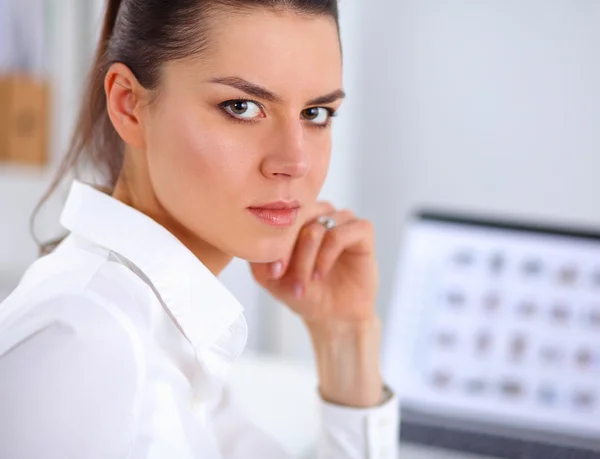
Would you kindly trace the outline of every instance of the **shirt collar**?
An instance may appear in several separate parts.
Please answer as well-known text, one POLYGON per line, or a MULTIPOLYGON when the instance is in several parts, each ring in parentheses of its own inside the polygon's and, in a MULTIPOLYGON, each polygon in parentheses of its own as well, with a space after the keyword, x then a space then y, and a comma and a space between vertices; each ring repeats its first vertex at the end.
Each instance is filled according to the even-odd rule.
POLYGON ((160 298, 196 351, 204 351, 214 344, 242 314, 243 308, 235 298, 194 254, 170 232, 148 216, 106 194, 78 181, 74 181, 61 216, 61 225, 71 232, 124 257, 136 266, 150 279, 160 298))

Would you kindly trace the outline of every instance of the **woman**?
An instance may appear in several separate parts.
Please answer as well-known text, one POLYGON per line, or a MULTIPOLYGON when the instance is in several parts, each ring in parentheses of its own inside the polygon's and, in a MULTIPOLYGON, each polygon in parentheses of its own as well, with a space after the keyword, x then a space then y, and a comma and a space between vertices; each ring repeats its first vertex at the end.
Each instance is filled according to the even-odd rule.
POLYGON ((317 361, 323 421, 318 453, 324 458, 393 457, 397 433, 396 404, 381 380, 378 353, 381 327, 374 308, 377 280, 371 224, 316 200, 327 172, 331 146, 330 123, 344 96, 336 0, 180 0, 176 1, 110 0, 103 33, 71 152, 63 164, 59 180, 86 154, 105 175, 108 194, 76 181, 72 187, 60 221, 71 235, 29 269, 18 288, 0 308, 0 458, 279 458, 287 455, 239 413, 225 383, 227 370, 244 349, 246 328, 241 307, 215 278, 235 256, 249 261, 256 281, 302 317, 311 337, 317 361))

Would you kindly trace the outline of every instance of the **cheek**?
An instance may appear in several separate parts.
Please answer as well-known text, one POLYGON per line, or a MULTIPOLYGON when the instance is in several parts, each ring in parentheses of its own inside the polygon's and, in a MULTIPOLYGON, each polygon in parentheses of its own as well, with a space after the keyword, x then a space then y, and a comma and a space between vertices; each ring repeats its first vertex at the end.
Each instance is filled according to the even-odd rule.
POLYGON ((232 192, 241 187, 251 166, 248 160, 249 155, 244 155, 244 146, 241 141, 225 133, 219 123, 202 118, 193 110, 177 110, 164 114, 155 134, 158 138, 149 144, 153 151, 148 151, 151 173, 162 181, 167 180, 183 191, 195 193, 197 197, 210 195, 212 200, 219 199, 218 194, 233 187, 232 192))
POLYGON ((310 144, 310 151, 312 152, 310 181, 313 188, 315 188, 315 196, 318 195, 325 181, 329 168, 331 156, 331 134, 328 132, 322 134, 322 136, 317 136, 310 144))

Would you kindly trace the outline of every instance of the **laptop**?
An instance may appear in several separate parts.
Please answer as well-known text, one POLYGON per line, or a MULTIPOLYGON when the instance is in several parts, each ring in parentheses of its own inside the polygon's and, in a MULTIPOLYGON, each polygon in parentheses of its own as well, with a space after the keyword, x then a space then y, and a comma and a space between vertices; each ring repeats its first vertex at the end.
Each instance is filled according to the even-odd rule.
POLYGON ((385 327, 383 364, 385 376, 400 397, 401 422, 400 441, 502 458, 537 459, 559 459, 600 458, 600 232, 438 211, 422 211, 411 217, 406 231, 385 327))

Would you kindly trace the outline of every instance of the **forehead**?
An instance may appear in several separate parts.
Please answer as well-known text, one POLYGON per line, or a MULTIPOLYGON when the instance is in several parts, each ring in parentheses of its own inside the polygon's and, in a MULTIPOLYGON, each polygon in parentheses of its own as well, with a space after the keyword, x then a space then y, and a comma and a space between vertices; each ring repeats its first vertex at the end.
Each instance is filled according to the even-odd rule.
POLYGON ((296 96, 311 98, 325 94, 342 87, 342 58, 337 28, 333 18, 327 16, 303 15, 288 11, 275 11, 259 8, 242 13, 218 14, 212 18, 209 36, 209 49, 196 61, 191 63, 195 76, 207 81, 213 78, 232 77, 240 77, 279 94, 285 99, 296 96))

